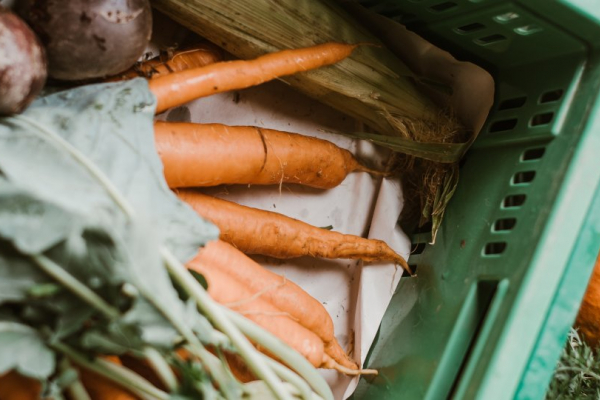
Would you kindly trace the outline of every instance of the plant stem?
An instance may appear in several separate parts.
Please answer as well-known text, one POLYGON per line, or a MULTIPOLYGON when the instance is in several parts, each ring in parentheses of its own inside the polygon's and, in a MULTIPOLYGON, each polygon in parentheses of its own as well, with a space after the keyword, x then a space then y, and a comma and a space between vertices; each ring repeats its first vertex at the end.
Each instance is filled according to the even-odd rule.
POLYGON ((155 306, 176 329, 180 332, 184 339, 188 342, 190 351, 203 362, 204 365, 218 384, 220 391, 224 394, 226 398, 233 398, 235 395, 232 388, 232 382, 238 382, 233 379, 231 379, 222 371, 223 365, 217 365, 206 358, 208 353, 190 327, 184 324, 170 312, 165 308, 163 304, 159 302, 152 296, 141 291, 142 295, 155 306))
POLYGON ((67 386, 66 390, 70 398, 74 400, 92 400, 79 378, 77 371, 74 370, 71 364, 67 358, 62 358, 61 362, 59 367, 62 373, 64 373, 72 369, 74 374, 77 374, 76 378, 67 386))
POLYGON ((169 250, 163 247, 161 253, 169 271, 173 276, 183 287, 196 302, 198 306, 213 323, 219 329, 224 333, 227 334, 242 356, 256 375, 265 382, 276 397, 282 399, 292 399, 275 373, 264 362, 258 352, 221 310, 219 306, 215 303, 205 290, 181 263, 173 256, 169 250))
POLYGON ((273 370, 285 381, 290 383, 297 388, 301 397, 307 400, 313 399, 316 395, 312 391, 306 381, 304 380, 294 372, 285 366, 265 355, 263 355, 263 358, 266 363, 270 365, 273 370))
POLYGON ((256 325, 242 316, 222 306, 222 312, 226 314, 246 336, 273 354, 304 378, 323 399, 329 400, 333 400, 334 397, 328 384, 312 365, 304 357, 281 341, 280 339, 256 325))
POLYGON ((161 381, 170 392, 177 392, 179 385, 177 379, 171 368, 167 362, 161 354, 155 349, 151 347, 146 347, 143 352, 146 359, 161 381))
POLYGON ((151 397, 160 400, 167 400, 171 398, 169 394, 157 388, 148 381, 136 373, 124 367, 99 358, 90 361, 89 357, 62 343, 58 342, 51 345, 77 364, 98 374, 122 386, 128 390, 143 398, 151 397))
POLYGON ((43 255, 32 255, 30 256, 33 260, 42 270, 55 279, 90 305, 104 314, 107 318, 112 319, 119 318, 120 314, 118 310, 109 304, 94 292, 49 258, 43 255))

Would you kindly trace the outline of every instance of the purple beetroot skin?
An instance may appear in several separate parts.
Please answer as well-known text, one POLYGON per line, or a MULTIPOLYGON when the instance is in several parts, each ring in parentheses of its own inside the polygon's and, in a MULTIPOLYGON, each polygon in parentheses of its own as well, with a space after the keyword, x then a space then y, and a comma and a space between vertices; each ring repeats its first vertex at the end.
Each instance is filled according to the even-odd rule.
POLYGON ((17 12, 34 30, 44 46, 48 60, 48 73, 50 78, 60 80, 73 81, 100 78, 120 73, 133 65, 143 54, 150 39, 152 28, 152 12, 149 0, 20 0, 17 4, 17 12))

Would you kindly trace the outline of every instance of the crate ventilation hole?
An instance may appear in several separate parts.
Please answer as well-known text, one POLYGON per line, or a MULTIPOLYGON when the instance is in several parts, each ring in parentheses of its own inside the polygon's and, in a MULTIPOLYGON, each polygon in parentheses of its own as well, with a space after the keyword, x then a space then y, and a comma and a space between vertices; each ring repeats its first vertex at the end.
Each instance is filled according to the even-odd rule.
POLYGON ((531 127, 545 125, 549 124, 552 120, 554 116, 554 112, 548 112, 544 113, 541 113, 533 116, 530 123, 531 127))
MULTIPOLYGON (((506 234, 513 230, 517 223, 517 218, 511 217, 509 218, 501 218, 495 221, 493 227, 493 232, 506 234)), ((508 245, 506 241, 495 241, 486 243, 483 249, 483 256, 499 256, 505 251, 508 245)), ((525 150, 520 157, 521 162, 527 162, 539 160, 543 157, 545 150, 544 146, 525 150)), ((516 172, 512 178, 512 184, 529 184, 535 179, 536 173, 534 170, 516 172)), ((506 196, 502 204, 502 208, 510 208, 519 207, 523 205, 526 199, 526 195, 522 194, 506 196)))
POLYGON ((489 130, 490 133, 502 132, 511 130, 515 128, 517 124, 518 120, 517 118, 509 118, 511 119, 499 120, 501 121, 496 121, 490 125, 489 130))
POLYGON ((499 112, 501 110, 516 109, 522 107, 526 102, 527 98, 523 96, 524 97, 518 97, 505 100, 503 100, 500 104, 498 108, 499 112))
POLYGON ((411 250, 411 255, 418 255, 422 254, 426 246, 426 243, 422 242, 424 243, 416 243, 412 245, 411 250))
POLYGON ((457 32, 463 34, 468 34, 479 31, 483 29, 485 29, 485 25, 476 22, 458 27, 456 29, 457 32))
POLYGON ((477 44, 485 46, 500 42, 508 39, 507 37, 501 34, 494 34, 486 36, 476 39, 475 41, 477 44))
POLYGON ((498 219, 494 224, 494 231, 499 232, 503 232, 510 231, 515 227, 517 220, 516 218, 501 218, 503 219, 498 219))
POLYGON ((521 161, 535 161, 541 159, 545 153, 545 149, 544 147, 540 147, 538 148, 529 149, 525 151, 524 151, 521 157, 521 161))
POLYGON ((442 12, 447 11, 458 6, 458 4, 454 2, 441 2, 428 7, 432 10, 436 12, 442 12))
POLYGON ((507 244, 506 242, 490 242, 492 243, 487 243, 485 247, 484 248, 484 255, 490 256, 491 255, 499 255, 503 253, 506 250, 507 244))
POLYGON ((558 90, 554 90, 543 93, 540 97, 539 103, 542 104, 554 102, 560 100, 563 94, 563 90, 561 89, 556 89, 558 90))
POLYGON ((514 175, 512 179, 512 183, 515 185, 528 184, 532 182, 534 180, 536 173, 535 171, 521 171, 523 172, 518 172, 514 175))

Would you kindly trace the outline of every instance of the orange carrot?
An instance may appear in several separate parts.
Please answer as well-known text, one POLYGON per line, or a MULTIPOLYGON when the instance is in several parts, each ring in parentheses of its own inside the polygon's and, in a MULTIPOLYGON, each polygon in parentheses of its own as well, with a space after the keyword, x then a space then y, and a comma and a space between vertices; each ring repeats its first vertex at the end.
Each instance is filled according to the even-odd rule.
POLYGON ((201 216, 215 224, 220 229, 220 238, 247 254, 260 254, 284 259, 309 255, 316 257, 361 259, 368 262, 389 261, 399 264, 410 273, 410 269, 404 258, 391 249, 384 241, 345 234, 316 227, 278 213, 248 207, 224 200, 205 195, 193 189, 181 189, 176 192, 180 199, 187 203, 201 216))
POLYGON ((202 248, 191 263, 202 263, 204 270, 216 269, 225 272, 245 285, 253 294, 258 295, 289 315, 306 328, 318 335, 325 345, 325 352, 342 365, 354 369, 358 368, 355 362, 348 357, 335 338, 333 322, 329 314, 322 304, 294 283, 275 273, 263 267, 229 244, 220 240, 216 240, 208 243, 202 248))
MULTIPOLYGON (((126 390, 116 383, 85 368, 80 368, 79 371, 81 380, 92 400, 137 400, 137 397, 126 390)), ((117 356, 106 356, 105 359, 115 363, 121 365, 121 362, 117 356)))
POLYGON ((192 263, 201 263, 205 269, 217 269, 230 275, 242 283, 254 293, 260 293, 261 298, 265 299, 280 309, 287 312, 304 326, 317 334, 323 341, 328 342, 334 338, 334 329, 332 319, 321 303, 293 282, 265 268, 229 244, 221 240, 215 240, 207 243, 197 254, 192 263))
POLYGON ((137 63, 129 70, 107 79, 104 81, 118 81, 140 77, 144 77, 148 79, 154 79, 172 73, 191 69, 201 67, 221 61, 223 57, 222 52, 218 47, 208 42, 203 42, 178 50, 174 51, 171 55, 164 53, 150 60, 137 63))
POLYGON ((600 344, 600 254, 598 254, 593 271, 591 276, 575 322, 575 326, 579 331, 584 341, 588 343, 593 348, 597 348, 600 344))
POLYGON ((119 357, 121 364, 144 378, 153 385, 159 389, 164 390, 169 390, 164 384, 151 366, 147 360, 138 358, 130 355, 125 354, 119 357))
POLYGON ((21 375, 15 371, 9 371, 7 374, 0 376, 0 400, 35 400, 40 399, 41 393, 41 386, 38 380, 27 377, 21 375))
POLYGON ((286 183, 295 183, 317 188, 326 189, 333 188, 342 182, 348 174, 354 171, 362 171, 381 174, 360 164, 349 150, 343 149, 328 141, 298 134, 249 126, 230 126, 219 124, 203 124, 157 121, 154 126, 156 146, 164 167, 164 175, 169 186, 173 188, 184 187, 214 186, 222 184, 257 184, 264 185, 286 183))
POLYGON ((258 379, 250 369, 244 361, 242 357, 237 354, 229 353, 224 351, 225 358, 233 375, 241 382, 245 383, 256 380, 258 379))
POLYGON ((208 268, 202 263, 196 261, 188 264, 188 267, 202 274, 208 282, 208 291, 214 300, 245 316, 277 337, 304 356, 314 367, 319 367, 323 360, 324 348, 323 343, 316 334, 303 327, 288 315, 264 299, 256 296, 239 281, 225 273, 216 269, 208 268))
POLYGON ((349 56, 357 45, 334 43, 327 43, 300 49, 285 50, 264 55, 249 61, 242 60, 228 61, 162 76, 149 82, 150 89, 157 99, 157 105, 156 112, 159 113, 173 107, 182 105, 194 99, 222 92, 251 87, 279 77, 309 70, 336 63, 349 56))

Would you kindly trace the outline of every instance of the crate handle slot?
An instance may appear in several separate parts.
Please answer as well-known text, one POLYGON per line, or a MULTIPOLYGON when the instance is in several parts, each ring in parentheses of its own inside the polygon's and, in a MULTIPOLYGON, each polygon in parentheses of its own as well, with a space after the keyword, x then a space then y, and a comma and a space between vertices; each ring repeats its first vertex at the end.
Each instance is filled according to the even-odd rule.
POLYGON ((462 390, 473 372, 473 369, 482 350, 499 308, 505 296, 508 285, 508 279, 494 280, 482 279, 472 284, 457 318, 436 372, 426 399, 454 398, 458 391, 462 390))
MULTIPOLYGON (((485 306, 471 340, 453 386, 450 397, 457 398, 464 398, 468 389, 476 389, 476 385, 472 385, 471 381, 478 366, 478 362, 486 346, 489 345, 488 339, 497 315, 508 290, 509 282, 507 278, 499 281, 489 280, 482 280, 477 283, 477 290, 481 300, 485 306)), ((473 393, 473 397, 476 397, 476 393, 473 393)))

